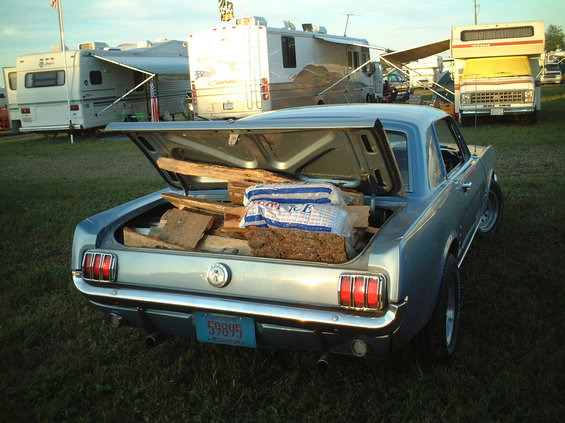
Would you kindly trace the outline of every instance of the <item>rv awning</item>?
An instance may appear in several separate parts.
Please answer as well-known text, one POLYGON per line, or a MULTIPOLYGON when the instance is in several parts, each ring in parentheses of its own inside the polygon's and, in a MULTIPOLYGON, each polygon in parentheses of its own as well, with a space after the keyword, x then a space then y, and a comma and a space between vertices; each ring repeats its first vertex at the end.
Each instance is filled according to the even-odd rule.
POLYGON ((331 43, 347 45, 358 46, 369 48, 369 46, 366 40, 358 38, 351 38, 341 37, 318 33, 314 33, 313 37, 331 43))
POLYGON ((445 40, 422 46, 410 49, 394 52, 384 54, 380 56, 384 60, 398 67, 401 67, 405 64, 443 52, 450 49, 450 39, 445 40))
POLYGON ((185 56, 131 56, 111 54, 105 54, 102 52, 92 53, 92 56, 105 61, 150 75, 188 75, 189 71, 188 58, 185 56))

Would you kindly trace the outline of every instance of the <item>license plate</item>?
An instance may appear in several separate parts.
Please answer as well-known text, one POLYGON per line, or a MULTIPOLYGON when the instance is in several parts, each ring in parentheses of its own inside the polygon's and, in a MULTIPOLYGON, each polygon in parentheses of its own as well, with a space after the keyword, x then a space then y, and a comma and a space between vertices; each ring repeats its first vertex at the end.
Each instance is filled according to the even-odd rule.
POLYGON ((500 116, 504 114, 504 109, 500 108, 492 108, 490 112, 491 115, 496 116, 500 116))
POLYGON ((250 318, 233 316, 207 312, 194 312, 193 317, 195 324, 197 337, 198 341, 212 343, 217 343, 235 346, 256 347, 255 327, 254 320, 250 318))
POLYGON ((233 110, 234 108, 234 104, 232 103, 223 103, 223 110, 233 110))

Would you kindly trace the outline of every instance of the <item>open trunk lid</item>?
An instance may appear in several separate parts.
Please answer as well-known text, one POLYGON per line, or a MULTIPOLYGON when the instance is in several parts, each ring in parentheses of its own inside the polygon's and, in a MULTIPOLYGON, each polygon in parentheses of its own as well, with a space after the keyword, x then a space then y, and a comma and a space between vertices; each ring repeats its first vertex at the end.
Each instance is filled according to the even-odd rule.
POLYGON ((277 173, 282 176, 305 181, 326 181, 373 196, 405 195, 397 164, 385 132, 378 118, 378 105, 349 105, 345 106, 321 106, 281 110, 257 115, 239 120, 174 122, 117 122, 109 124, 105 130, 126 133, 154 165, 165 181, 174 189, 182 189, 186 194, 195 189, 223 188, 228 184, 220 174, 213 178, 184 175, 160 167, 158 163, 160 157, 246 169, 262 169, 277 173))

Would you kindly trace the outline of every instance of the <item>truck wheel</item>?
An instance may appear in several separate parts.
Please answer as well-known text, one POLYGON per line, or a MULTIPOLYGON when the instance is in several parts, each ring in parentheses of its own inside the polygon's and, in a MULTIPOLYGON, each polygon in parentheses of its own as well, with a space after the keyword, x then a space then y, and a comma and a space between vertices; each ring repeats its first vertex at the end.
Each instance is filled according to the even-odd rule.
POLYGON ((460 308, 461 302, 459 273, 456 259, 454 255, 450 254, 447 258, 443 273, 439 292, 435 307, 431 317, 427 324, 417 337, 416 342, 423 361, 433 364, 447 364, 453 355, 455 350, 458 336, 460 317, 460 308))
POLYGON ((504 200, 502 190, 499 184, 495 180, 491 181, 487 202, 480 221, 477 232, 479 236, 487 238, 492 236, 500 226, 502 222, 502 217, 504 206, 504 200))

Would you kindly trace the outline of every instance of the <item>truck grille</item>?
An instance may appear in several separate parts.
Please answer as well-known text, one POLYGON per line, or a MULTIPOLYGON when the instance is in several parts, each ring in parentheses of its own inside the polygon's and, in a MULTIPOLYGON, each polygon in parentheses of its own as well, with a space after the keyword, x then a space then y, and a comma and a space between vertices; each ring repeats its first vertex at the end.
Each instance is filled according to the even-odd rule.
POLYGON ((499 104, 524 102, 524 91, 497 91, 495 92, 477 92, 471 93, 471 103, 475 104, 476 103, 490 104, 494 103, 499 104))

